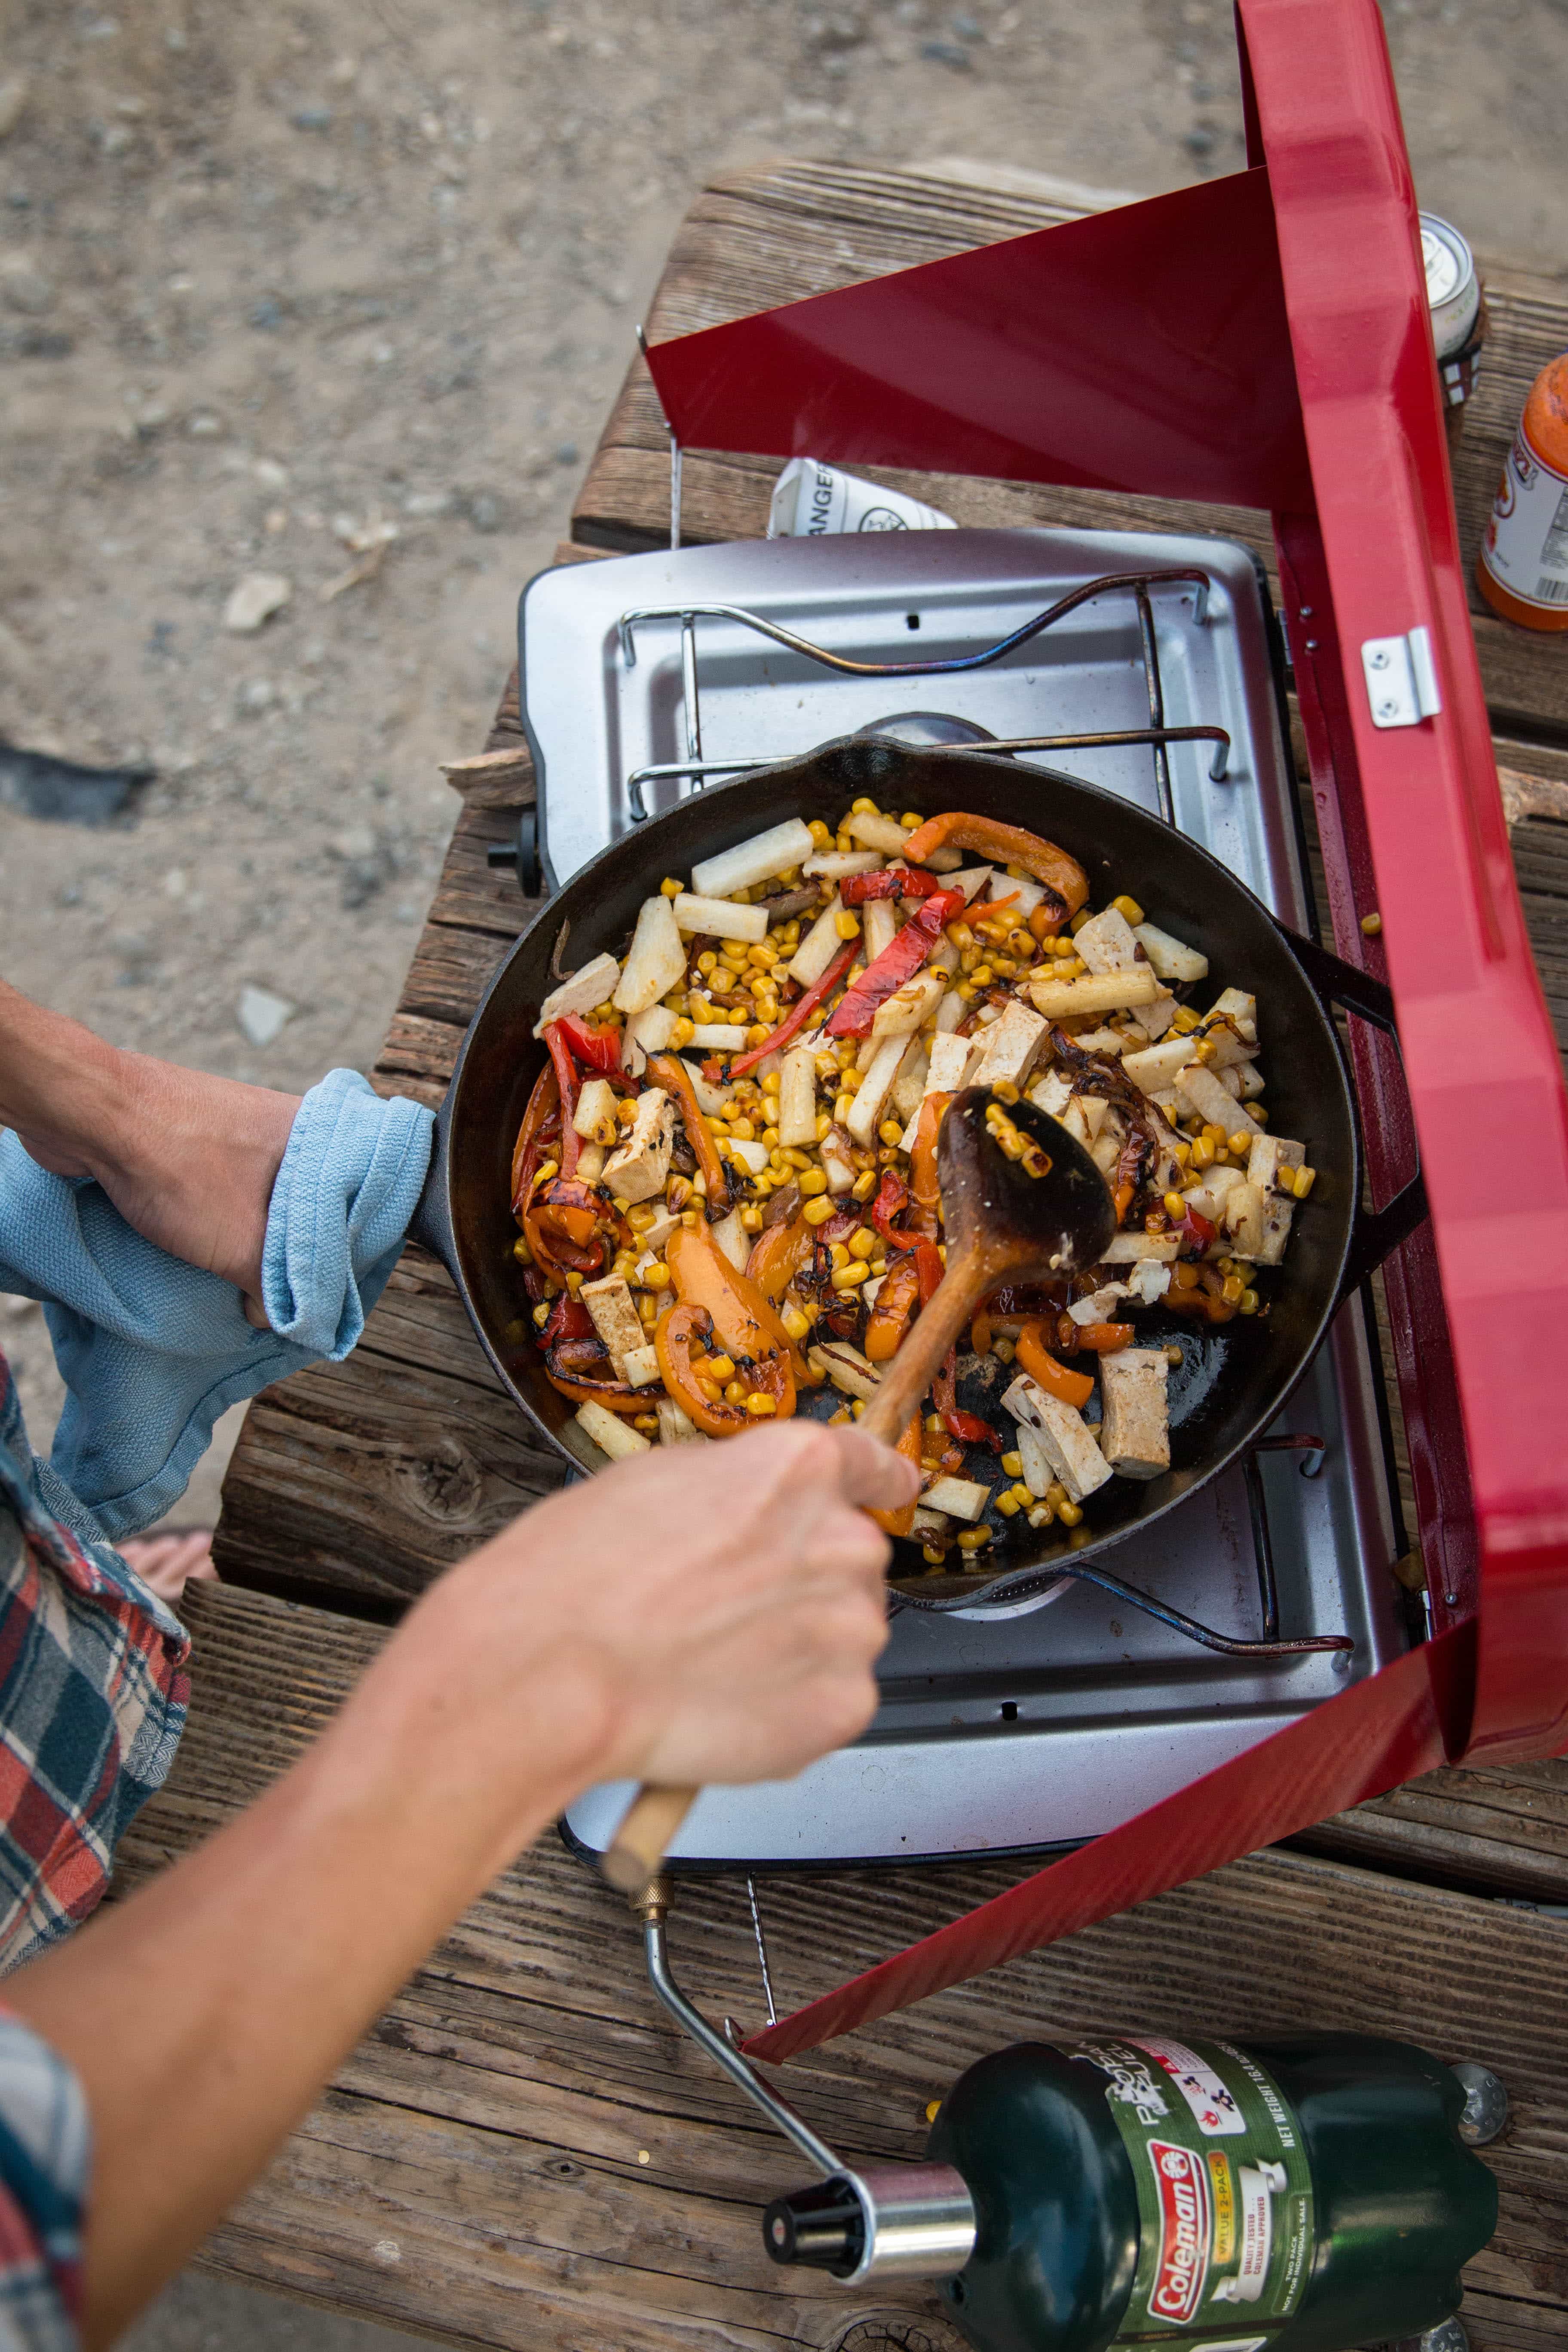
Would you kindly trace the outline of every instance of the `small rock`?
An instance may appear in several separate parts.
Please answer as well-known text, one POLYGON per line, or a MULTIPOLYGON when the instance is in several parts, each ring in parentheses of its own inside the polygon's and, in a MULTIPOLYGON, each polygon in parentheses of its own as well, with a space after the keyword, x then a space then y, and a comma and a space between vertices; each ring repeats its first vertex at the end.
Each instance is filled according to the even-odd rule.
POLYGON ((1210 127, 1199 124, 1184 135, 1182 143, 1194 158, 1202 159, 1211 153, 1215 144, 1215 133, 1210 127))
POLYGON ((374 856, 377 849, 376 835, 369 825, 353 825, 334 836, 329 846, 331 855, 342 860, 353 860, 374 856))
POLYGON ((449 491, 410 493, 403 501, 403 512, 412 518, 435 518, 444 516, 451 512, 454 501, 449 491))
POLYGON ((299 1009, 295 1004, 268 990, 253 985, 247 985, 242 990, 237 1009, 237 1019, 242 1033, 252 1046, 260 1049, 271 1044, 299 1009))
POLYGON ((262 677, 245 681, 237 691, 235 705, 237 715, 245 718, 258 717, 272 708, 278 700, 278 689, 272 679, 262 677))
POLYGON ((112 952, 128 967, 138 969, 151 962, 154 952, 153 944, 144 934, 134 932, 123 932, 113 935, 110 943, 112 952))
POLYGON ((247 314, 247 323, 254 329, 263 331, 275 331, 280 328, 284 320, 284 309, 277 297, 269 295, 262 298, 254 304, 247 314))
POLYGON ((331 107, 321 104, 308 104, 294 110, 289 118, 292 127, 302 131, 319 133, 329 131, 332 126, 334 116, 331 107))
POLYGON ((54 287, 24 255, 8 259, 0 272, 0 290, 8 308, 26 316, 37 317, 45 315, 52 309, 56 298, 54 287))
POLYGON ((223 628, 234 634, 253 634, 260 629, 268 617, 287 605, 291 599, 291 582, 281 574, 255 572, 243 576, 229 593, 223 613, 223 628))
POLYGON ((174 899, 183 898, 186 894, 189 880, 184 868, 172 867, 164 873, 163 886, 165 895, 174 899))
POLYGON ((924 60, 940 64, 952 70, 967 72, 973 69, 969 50, 957 42, 931 39, 922 42, 920 54, 924 60))
POLYGON ((574 441, 568 440, 559 444, 552 453, 554 462, 563 467, 578 463, 579 454, 578 445, 574 441))
POLYGON ((984 41, 985 37, 983 27, 975 18, 966 14, 960 14, 952 19, 952 29, 957 37, 968 43, 978 43, 984 41))
POLYGON ((79 884, 68 884, 62 887, 58 893, 58 903, 61 908, 74 908, 82 904, 84 894, 79 884))
POLYGON ((16 77, 0 84, 0 140, 7 137, 17 126, 26 107, 29 92, 28 84, 25 78, 16 77))
POLYGON ((257 481, 264 487, 279 490, 287 487, 289 478, 288 468, 278 460, 260 457, 253 462, 252 471, 257 481))
POLYGON ((199 411, 192 414, 186 423, 186 432, 194 437, 216 437, 221 436, 224 429, 221 420, 216 415, 206 411, 199 411))
POLYGON ((98 130, 95 134, 101 152, 106 156, 114 157, 123 153, 132 146, 133 134, 128 126, 122 123, 115 123, 98 130))
POLYGON ((474 528, 483 533, 491 533, 501 530, 504 517, 501 502, 493 493, 482 491, 473 495, 468 501, 468 516, 474 528))

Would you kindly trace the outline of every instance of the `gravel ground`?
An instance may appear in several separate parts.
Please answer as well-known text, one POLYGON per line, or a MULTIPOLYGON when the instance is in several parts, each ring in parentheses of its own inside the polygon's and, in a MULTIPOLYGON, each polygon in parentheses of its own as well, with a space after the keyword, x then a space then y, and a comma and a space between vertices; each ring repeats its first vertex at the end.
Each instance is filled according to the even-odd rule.
MULTIPOLYGON (((368 1066, 392 1009, 455 811, 436 763, 479 743, 508 667, 516 593, 552 552, 678 218, 708 171, 782 152, 888 162, 965 154, 1102 186, 1156 191, 1237 167, 1242 142, 1229 12, 1215 0, 966 1, 958 13, 931 0, 317 0, 265 13, 182 0, 0 0, 0 738, 96 762, 145 761, 157 771, 121 821, 100 830, 35 821, 0 803, 0 970, 117 1041, 228 1074, 301 1088, 332 1063, 368 1066), (256 572, 287 583, 287 600, 251 635, 223 625, 236 584, 256 572), (239 1022, 247 988, 287 1008, 275 1035, 239 1022)), ((1386 12, 1421 195, 1489 249, 1555 272, 1568 206, 1568 0, 1390 0, 1386 12)), ((136 2331, 138 2352, 219 2344, 371 2352, 372 2332, 189 2276, 136 2331)), ((19 1363, 35 1438, 50 1429, 59 1397, 39 1317, 0 1300, 0 1342, 19 1363)), ((175 1517, 199 1525, 216 1507, 216 1464, 175 1517)))

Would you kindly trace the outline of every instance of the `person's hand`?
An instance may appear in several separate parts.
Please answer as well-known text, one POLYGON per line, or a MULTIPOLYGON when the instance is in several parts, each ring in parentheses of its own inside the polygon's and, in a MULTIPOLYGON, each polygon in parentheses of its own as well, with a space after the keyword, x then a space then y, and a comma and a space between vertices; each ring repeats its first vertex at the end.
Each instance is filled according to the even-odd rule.
POLYGON ((154 1244, 237 1286, 247 1297, 247 1315, 265 1328, 259 1304, 262 1251, 271 1192, 300 1098, 200 1073, 109 1046, 79 1024, 35 1005, 0 981, 0 1125, 13 1128, 34 1160, 55 1174, 96 1179, 131 1225, 154 1244))
POLYGON ((909 1503, 919 1481, 912 1465, 854 1428, 794 1421, 720 1444, 658 1448, 549 1499, 444 1578, 424 1599, 350 1706, 388 1709, 428 1770, 454 1772, 453 1803, 500 1801, 498 1852, 509 1858, 506 1790, 538 1781, 542 1750, 552 1742, 561 1759, 560 1803, 595 1780, 635 1778, 678 1785, 784 1777, 860 1733, 875 1708, 874 1663, 886 1640, 887 1538, 864 1514, 909 1503))

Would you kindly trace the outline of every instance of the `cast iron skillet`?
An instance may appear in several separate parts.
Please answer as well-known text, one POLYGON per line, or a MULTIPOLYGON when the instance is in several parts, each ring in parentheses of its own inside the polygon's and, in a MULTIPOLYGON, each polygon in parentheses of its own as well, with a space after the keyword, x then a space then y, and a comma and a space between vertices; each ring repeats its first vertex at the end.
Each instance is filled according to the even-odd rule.
MULTIPOLYGON (((1019 1517, 998 1551, 1005 1574, 925 1575, 915 1546, 898 1546, 896 1589, 921 1606, 1015 1601, 1047 1583, 1055 1561, 1084 1562, 1131 1530, 1152 1523, 1227 1467, 1273 1419, 1306 1369, 1340 1303, 1425 1213, 1418 1179, 1379 1213, 1361 1210, 1362 1154, 1352 1099, 1326 1001, 1335 998, 1391 1030, 1387 990, 1279 925, 1259 901, 1203 848, 1145 812, 1075 778, 964 750, 912 748, 872 737, 831 742, 808 756, 693 795, 615 842, 548 901, 494 977, 469 1026, 438 1124, 437 1152, 415 1234, 444 1259, 491 1362, 531 1423, 576 1467, 599 1466, 565 1400, 547 1381, 512 1249, 510 1171, 514 1138, 546 1048, 531 1034, 542 1000, 555 983, 550 959, 564 923, 571 928, 560 971, 576 969, 603 949, 622 953, 641 900, 667 876, 688 877, 697 863, 790 816, 836 818, 858 794, 927 815, 955 807, 1031 828, 1066 847, 1089 873, 1092 905, 1125 891, 1210 961, 1202 1002, 1233 982, 1257 994, 1271 1131, 1302 1140, 1319 1174, 1310 1202, 1296 1218, 1282 1269, 1269 1277, 1270 1312, 1214 1328, 1158 1311, 1140 1314, 1140 1343, 1180 1345, 1184 1362, 1171 1373, 1172 1469, 1149 1484, 1115 1479, 1088 1502, 1079 1528, 1031 1531, 1019 1517)), ((803 1405, 831 1412, 840 1398, 803 1391, 803 1405)), ((972 1466, 994 1482, 994 1457, 979 1449, 972 1466)))

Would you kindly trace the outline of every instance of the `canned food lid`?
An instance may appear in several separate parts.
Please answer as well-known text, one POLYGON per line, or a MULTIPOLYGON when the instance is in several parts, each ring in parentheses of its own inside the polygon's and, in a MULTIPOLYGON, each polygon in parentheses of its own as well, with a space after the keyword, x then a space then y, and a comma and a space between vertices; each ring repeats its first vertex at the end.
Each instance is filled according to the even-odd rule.
POLYGON ((1440 216, 1424 212, 1419 215, 1424 268, 1437 359, 1446 359, 1463 347, 1473 327, 1479 309, 1480 289, 1470 247, 1461 234, 1440 216))

